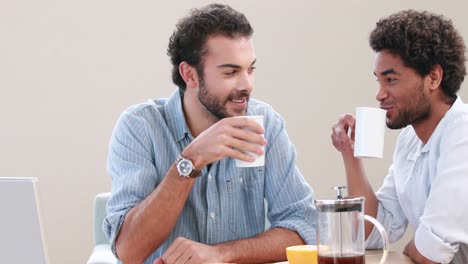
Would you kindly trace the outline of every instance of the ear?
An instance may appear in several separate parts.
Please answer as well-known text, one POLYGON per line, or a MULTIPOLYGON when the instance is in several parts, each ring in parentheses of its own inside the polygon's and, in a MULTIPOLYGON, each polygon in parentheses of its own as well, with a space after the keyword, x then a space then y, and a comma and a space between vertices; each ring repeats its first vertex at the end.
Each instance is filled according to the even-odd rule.
POLYGON ((185 81, 187 88, 195 88, 199 86, 198 75, 196 69, 192 66, 187 63, 187 62, 184 61, 179 64, 179 72, 184 81, 185 81))
POLYGON ((428 75, 427 75, 429 83, 430 90, 435 90, 439 88, 441 84, 443 75, 443 70, 440 64, 435 64, 437 65, 434 65, 428 75))

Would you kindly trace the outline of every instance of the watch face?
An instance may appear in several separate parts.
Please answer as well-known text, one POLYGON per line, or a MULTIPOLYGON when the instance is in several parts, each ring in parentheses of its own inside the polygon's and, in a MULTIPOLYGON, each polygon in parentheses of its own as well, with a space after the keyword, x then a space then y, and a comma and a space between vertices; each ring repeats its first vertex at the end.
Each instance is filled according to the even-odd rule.
POLYGON ((185 176, 188 176, 192 170, 192 164, 189 162, 191 161, 183 160, 178 164, 178 168, 180 173, 185 176))

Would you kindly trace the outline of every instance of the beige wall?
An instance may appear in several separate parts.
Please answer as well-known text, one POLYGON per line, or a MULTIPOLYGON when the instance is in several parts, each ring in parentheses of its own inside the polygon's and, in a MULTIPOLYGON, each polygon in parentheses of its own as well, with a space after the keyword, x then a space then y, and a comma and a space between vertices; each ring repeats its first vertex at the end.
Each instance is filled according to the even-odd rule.
MULTIPOLYGON (((150 98, 169 96, 175 87, 170 80, 169 60, 165 53, 168 39, 176 22, 189 8, 202 5, 208 1, 132 1, 98 0, 64 1, 0 0, 0 176, 31 176, 39 178, 40 198, 52 263, 84 263, 92 250, 92 203, 95 194, 110 190, 110 179, 106 176, 105 165, 109 138, 118 115, 128 106, 150 98)), ((467 4, 460 1, 401 1, 352 0, 348 1, 256 1, 240 0, 227 2, 247 15, 255 29, 255 42, 258 60, 254 97, 268 102, 285 118, 289 135, 297 147, 299 167, 319 198, 332 197, 331 186, 345 183, 342 161, 330 142, 331 126, 340 113, 353 111, 354 106, 363 105, 376 106, 374 98, 377 86, 372 73, 374 54, 368 47, 367 38, 377 19, 398 10, 407 8, 426 9, 442 13, 451 18, 464 37, 468 40, 467 4)), ((386 173, 397 132, 389 131, 386 138, 385 159, 366 161, 371 182, 377 189, 386 173)), ((468 90, 465 83, 460 94, 468 100, 468 90)))

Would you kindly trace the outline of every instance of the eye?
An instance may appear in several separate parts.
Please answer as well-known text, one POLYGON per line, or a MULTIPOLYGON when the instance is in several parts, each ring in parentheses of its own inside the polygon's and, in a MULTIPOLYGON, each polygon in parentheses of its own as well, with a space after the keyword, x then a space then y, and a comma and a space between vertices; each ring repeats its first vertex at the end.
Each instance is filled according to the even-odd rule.
POLYGON ((224 75, 229 77, 230 76, 236 75, 234 74, 238 71, 236 70, 232 70, 230 71, 224 72, 224 75))
POLYGON ((387 79, 388 84, 389 83, 392 83, 398 80, 396 78, 392 78, 390 77, 388 78, 387 79))
POLYGON ((248 74, 255 72, 253 71, 257 68, 253 66, 251 67, 250 67, 248 71, 250 73, 248 74))

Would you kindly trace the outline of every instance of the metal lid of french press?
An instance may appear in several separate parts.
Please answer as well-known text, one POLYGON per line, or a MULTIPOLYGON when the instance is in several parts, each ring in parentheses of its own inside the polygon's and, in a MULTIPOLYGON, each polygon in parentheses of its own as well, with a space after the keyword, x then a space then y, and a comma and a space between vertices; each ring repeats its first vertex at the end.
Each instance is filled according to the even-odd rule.
POLYGON ((315 204, 317 211, 322 212, 343 212, 358 211, 362 211, 364 204, 365 197, 343 198, 342 191, 347 188, 344 186, 338 186, 332 188, 337 191, 337 200, 315 200, 315 204))

